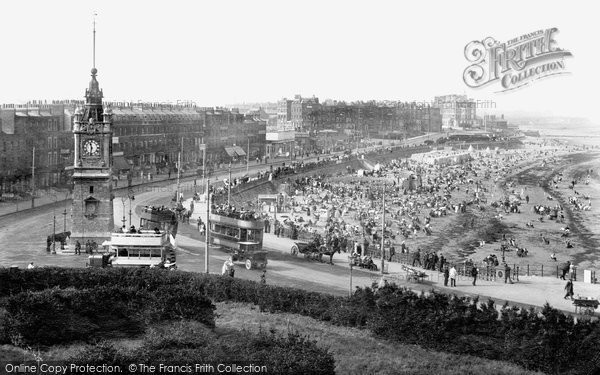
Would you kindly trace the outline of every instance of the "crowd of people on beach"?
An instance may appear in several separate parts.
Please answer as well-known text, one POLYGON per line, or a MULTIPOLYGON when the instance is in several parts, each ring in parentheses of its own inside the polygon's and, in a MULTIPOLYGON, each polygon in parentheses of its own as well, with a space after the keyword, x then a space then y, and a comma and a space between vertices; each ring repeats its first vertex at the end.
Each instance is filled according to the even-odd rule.
MULTIPOLYGON (((363 252, 372 256, 381 256, 381 238, 384 237, 384 246, 386 259, 411 262, 427 269, 436 269, 443 273, 444 263, 460 264, 463 269, 466 261, 451 253, 444 255, 438 248, 412 250, 410 244, 419 247, 425 237, 437 234, 437 220, 471 213, 465 227, 475 228, 480 216, 472 213, 491 211, 496 212, 496 218, 502 220, 506 215, 521 214, 524 206, 530 203, 530 196, 522 189, 518 192, 518 184, 510 179, 510 175, 530 165, 533 160, 541 160, 556 155, 556 150, 533 149, 475 152, 472 160, 455 165, 438 165, 412 160, 394 160, 376 165, 374 170, 349 176, 327 176, 323 175, 303 176, 289 181, 288 206, 283 208, 288 215, 281 219, 266 218, 267 227, 285 228, 283 232, 294 238, 304 235, 310 236, 319 233, 335 239, 347 238, 346 245, 339 248, 349 251, 359 244, 363 252), (384 194, 386 207, 384 233, 382 234, 382 211, 384 194), (417 253, 420 260, 414 262, 417 253)), ((565 223, 565 212, 559 203, 545 204, 539 202, 530 208, 538 216, 540 221, 553 220, 559 223, 565 223)), ((530 250, 520 245, 516 238, 500 238, 500 232, 495 239, 500 242, 505 251, 514 251, 518 257, 527 257, 530 250)), ((480 262, 476 262, 477 267, 501 267, 499 260, 495 253, 482 257, 480 262)), ((532 229, 534 225, 530 220, 525 227, 532 229)), ((480 240, 482 246, 486 240, 480 240)))

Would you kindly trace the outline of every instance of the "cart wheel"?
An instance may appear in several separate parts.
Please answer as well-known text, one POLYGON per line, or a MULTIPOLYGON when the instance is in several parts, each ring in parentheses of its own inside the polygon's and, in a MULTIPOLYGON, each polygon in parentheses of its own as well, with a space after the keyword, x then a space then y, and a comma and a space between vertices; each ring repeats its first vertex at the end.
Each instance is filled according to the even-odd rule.
POLYGON ((298 247, 297 245, 293 245, 291 248, 291 254, 293 255, 297 255, 299 251, 298 247))
POLYGON ((245 263, 246 269, 251 270, 252 268, 252 261, 249 259, 247 259, 245 263))

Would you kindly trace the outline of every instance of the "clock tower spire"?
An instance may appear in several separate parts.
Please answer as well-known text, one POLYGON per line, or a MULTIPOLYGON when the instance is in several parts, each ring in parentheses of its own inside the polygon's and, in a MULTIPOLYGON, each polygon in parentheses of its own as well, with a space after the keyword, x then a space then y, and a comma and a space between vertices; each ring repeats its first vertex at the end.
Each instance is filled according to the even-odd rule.
POLYGON ((100 88, 96 77, 98 71, 95 66, 95 52, 96 22, 94 17, 93 28, 93 66, 91 70, 91 79, 85 93, 85 105, 76 109, 73 120, 74 146, 73 200, 72 209, 73 227, 71 237, 83 245, 89 240, 101 244, 103 240, 110 238, 110 233, 114 228, 112 193, 112 114, 111 109, 103 106, 103 92, 100 88))

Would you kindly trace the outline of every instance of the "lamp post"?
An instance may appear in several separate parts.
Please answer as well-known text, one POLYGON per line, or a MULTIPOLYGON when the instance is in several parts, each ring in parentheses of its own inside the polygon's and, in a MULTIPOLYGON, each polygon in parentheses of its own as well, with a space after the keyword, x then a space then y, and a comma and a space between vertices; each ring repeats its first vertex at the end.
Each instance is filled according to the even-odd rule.
POLYGON ((63 226, 63 232, 66 232, 66 226, 67 208, 67 204, 70 193, 68 191, 65 195, 65 207, 63 213, 64 217, 63 226))
POLYGON ((56 233, 56 205, 57 199, 56 195, 53 195, 54 199, 53 210, 53 243, 52 254, 56 254, 56 237, 55 239, 56 233))
POLYGON ((353 265, 353 260, 354 259, 350 258, 350 279, 349 292, 349 296, 352 297, 353 292, 352 288, 353 270, 354 263, 353 265))
POLYGON ((67 213, 66 208, 65 208, 62 214, 63 214, 63 232, 66 232, 66 219, 67 213))
POLYGON ((384 246, 385 234, 385 199, 386 187, 385 182, 383 186, 382 203, 383 207, 382 208, 382 228, 381 249, 381 273, 383 276, 384 272, 384 268, 385 250, 384 246))
POLYGON ((211 201, 210 196, 211 196, 210 191, 210 181, 206 180, 206 194, 205 192, 206 199, 206 211, 205 234, 205 258, 204 263, 205 269, 205 273, 209 274, 209 247, 210 241, 209 237, 211 201))
POLYGON ((246 161, 246 175, 248 175, 249 171, 249 165, 250 143, 250 139, 249 136, 247 140, 248 142, 247 146, 246 161))
POLYGON ((132 189, 128 191, 129 207, 129 224, 130 228, 132 224, 131 220, 132 216, 132 206, 131 202, 135 199, 132 189))
POLYGON ((124 226, 126 225, 125 210, 125 205, 126 199, 125 197, 121 197, 122 205, 122 226, 124 226))

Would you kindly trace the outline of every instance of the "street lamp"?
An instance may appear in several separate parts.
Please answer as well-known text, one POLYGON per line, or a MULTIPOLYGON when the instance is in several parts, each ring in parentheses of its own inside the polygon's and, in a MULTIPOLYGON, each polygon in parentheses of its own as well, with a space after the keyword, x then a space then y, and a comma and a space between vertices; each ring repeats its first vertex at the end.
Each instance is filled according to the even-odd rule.
POLYGON ((122 205, 123 209, 122 210, 122 222, 123 228, 126 224, 125 211, 125 205, 126 199, 125 197, 121 197, 122 205))
POLYGON ((132 224, 131 223, 132 212, 131 201, 135 199, 135 198, 132 191, 130 189, 128 197, 129 199, 129 226, 131 227, 132 224))
POLYGON ((349 296, 352 297, 353 292, 352 287, 353 275, 354 259, 351 257, 349 257, 350 270, 349 291, 349 296))
POLYGON ((56 254, 56 208, 57 198, 55 194, 53 196, 54 200, 53 209, 53 243, 52 254, 56 254))
POLYGON ((63 216, 63 232, 66 232, 66 219, 67 213, 66 208, 65 208, 62 214, 63 216))

